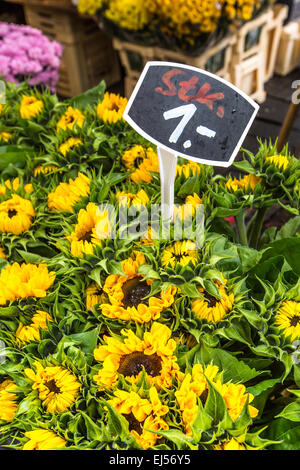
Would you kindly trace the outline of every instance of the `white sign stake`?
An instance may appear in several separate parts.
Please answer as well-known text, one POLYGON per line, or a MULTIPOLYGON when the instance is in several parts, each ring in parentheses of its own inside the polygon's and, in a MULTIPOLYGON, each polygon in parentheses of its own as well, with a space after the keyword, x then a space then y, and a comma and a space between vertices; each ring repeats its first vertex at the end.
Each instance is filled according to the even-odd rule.
POLYGON ((166 150, 164 148, 158 147, 158 155, 160 171, 161 187, 161 213, 163 221, 171 221, 173 217, 174 205, 174 184, 176 171, 177 161, 177 156, 173 153, 166 150))

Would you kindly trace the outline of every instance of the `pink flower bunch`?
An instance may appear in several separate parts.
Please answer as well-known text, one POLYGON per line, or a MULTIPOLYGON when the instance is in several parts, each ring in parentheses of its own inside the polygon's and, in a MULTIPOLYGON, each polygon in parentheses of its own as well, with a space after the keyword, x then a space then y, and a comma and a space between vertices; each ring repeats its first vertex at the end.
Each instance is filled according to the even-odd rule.
POLYGON ((0 22, 0 78, 17 83, 22 82, 25 78, 29 78, 29 85, 43 85, 49 87, 54 93, 59 76, 58 72, 63 49, 60 43, 54 41, 50 41, 40 30, 24 25, 11 24, 0 22))

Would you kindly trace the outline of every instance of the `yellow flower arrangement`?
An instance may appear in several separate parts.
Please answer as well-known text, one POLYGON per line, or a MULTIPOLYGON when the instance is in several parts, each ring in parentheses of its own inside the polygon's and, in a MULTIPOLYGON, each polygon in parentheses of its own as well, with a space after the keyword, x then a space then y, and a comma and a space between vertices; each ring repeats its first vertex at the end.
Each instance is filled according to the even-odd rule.
POLYGON ((130 178, 134 183, 139 184, 143 182, 147 182, 148 183, 152 181, 152 173, 159 173, 159 163, 157 155, 151 147, 145 148, 140 145, 135 145, 130 149, 125 152, 122 157, 122 160, 126 168, 126 169, 130 170, 130 178))
POLYGON ((11 233, 15 235, 19 235, 27 230, 31 227, 32 223, 32 218, 36 215, 31 201, 21 198, 18 194, 13 194, 11 198, 5 201, 0 204, 0 231, 3 233, 11 233))
POLYGON ((113 22, 117 24, 122 28, 130 30, 135 31, 143 29, 147 24, 148 26, 151 16, 147 7, 147 3, 143 0, 110 0, 108 7, 105 11, 105 17, 113 22))
POLYGON ((79 211, 78 217, 78 221, 71 235, 66 238, 70 241, 71 249, 71 254, 77 257, 81 257, 85 254, 93 254, 95 246, 101 246, 101 240, 98 236, 97 230, 99 230, 98 224, 101 218, 98 207, 95 203, 89 203, 86 208, 79 211))
MULTIPOLYGON (((240 416, 245 405, 248 399, 248 403, 252 402, 254 398, 252 394, 246 392, 244 384, 222 383, 222 375, 219 371, 218 367, 214 365, 209 365, 204 369, 201 364, 195 364, 192 369, 192 372, 185 375, 179 388, 175 393, 176 399, 180 409, 185 429, 187 435, 192 435, 192 425, 196 418, 198 413, 198 397, 205 403, 207 396, 209 387, 207 379, 212 383, 224 399, 230 417, 234 422, 240 416)), ((249 404, 248 406, 249 415, 253 418, 258 415, 258 410, 249 404)))
POLYGON ((81 386, 76 377, 70 371, 59 366, 50 366, 44 367, 37 361, 35 361, 34 366, 35 371, 29 368, 25 369, 25 375, 33 382, 32 389, 38 391, 38 395, 43 405, 49 413, 61 413, 71 407, 75 401, 78 395, 78 392, 81 386))
MULTIPOLYGON (((17 177, 13 179, 15 180, 9 181, 11 180, 6 180, 4 183, 4 185, 0 185, 0 195, 6 195, 7 191, 8 190, 16 192, 20 187, 20 181, 19 177, 17 177)), ((26 193, 27 194, 31 194, 33 191, 33 187, 31 183, 24 185, 24 189, 26 193)))
POLYGON ((11 421, 15 414, 18 407, 17 400, 17 395, 13 392, 17 392, 17 388, 13 381, 8 379, 0 383, 0 421, 11 421))
POLYGON ((145 323, 159 318, 162 311, 173 304, 176 291, 176 287, 170 285, 165 292, 161 291, 159 295, 147 297, 150 294, 152 281, 151 279, 143 280, 143 276, 137 272, 139 267, 146 263, 145 256, 141 253, 137 252, 131 257, 121 262, 124 275, 112 275, 108 276, 102 289, 107 295, 110 302, 101 304, 101 310, 103 315, 112 319, 117 319, 125 321, 134 321, 140 323, 145 323))
POLYGON ((12 135, 11 133, 5 132, 0 132, 0 142, 2 141, 7 142, 11 139, 12 135))
POLYGON ((79 201, 83 197, 88 196, 90 192, 90 179, 86 176, 81 173, 79 173, 77 177, 73 181, 70 177, 69 183, 60 183, 54 191, 48 195, 48 206, 50 210, 68 211, 69 212, 74 213, 73 207, 75 203, 79 201))
POLYGON ((98 104, 97 109, 97 114, 98 118, 103 120, 106 123, 110 124, 115 123, 121 120, 127 104, 127 99, 113 93, 106 92, 102 101, 98 104))
POLYGON ((78 6, 78 10, 80 14, 84 14, 93 15, 99 10, 100 10, 103 5, 105 0, 79 0, 78 6))
POLYGON ((288 338, 292 343, 296 338, 300 338, 300 302, 295 301, 291 300, 287 300, 282 303, 275 316, 275 323, 282 332, 286 338, 288 338))
POLYGON ((34 170, 34 175, 35 177, 42 174, 46 174, 52 172, 52 171, 57 169, 57 167, 53 165, 49 165, 45 166, 39 165, 34 170))
POLYGON ((241 443, 236 440, 237 439, 231 438, 230 440, 222 442, 223 443, 214 446, 214 450, 246 450, 245 446, 241 443))
POLYGON ((176 172, 175 176, 176 178, 182 176, 186 179, 193 176, 198 175, 200 174, 201 170, 201 166, 197 162, 189 161, 188 163, 180 165, 181 164, 177 164, 176 168, 176 172))
POLYGON ((22 344, 33 341, 40 341, 40 329, 46 330, 49 328, 47 323, 53 321, 51 317, 47 312, 43 311, 37 310, 36 314, 32 318, 32 322, 29 326, 24 326, 20 321, 18 328, 16 332, 16 337, 18 344, 22 344))
POLYGON ((128 420, 129 426, 129 430, 136 440, 139 445, 145 449, 147 449, 155 445, 157 441, 162 437, 154 433, 158 431, 168 430, 169 426, 161 417, 167 414, 169 410, 168 406, 162 404, 159 398, 157 391, 155 387, 151 387, 149 390, 149 399, 141 398, 138 393, 133 391, 129 392, 121 390, 114 391, 114 397, 107 402, 128 420))
POLYGON ((140 207, 141 206, 147 206, 150 202, 149 198, 147 194, 144 190, 140 190, 136 193, 127 193, 123 191, 119 191, 116 195, 116 198, 118 202, 121 206, 125 204, 128 208, 132 206, 133 205, 140 207))
POLYGON ((159 388, 170 388, 172 385, 172 379, 176 377, 182 377, 174 352, 177 346, 175 340, 171 339, 171 331, 167 326, 154 321, 150 331, 145 331, 141 340, 132 330, 122 330, 123 340, 114 337, 104 336, 105 345, 100 345, 95 349, 94 354, 96 361, 102 362, 102 368, 93 378, 99 386, 99 390, 112 387, 117 383, 119 375, 123 375, 130 383, 138 383, 144 368, 149 385, 159 388))
POLYGON ((64 439, 54 433, 53 431, 45 429, 36 429, 32 431, 27 431, 24 435, 28 440, 23 446, 22 450, 31 450, 29 451, 38 450, 40 451, 53 450, 65 448, 66 442, 64 439))
POLYGON ((290 162, 289 158, 283 155, 272 155, 274 156, 270 156, 266 157, 266 161, 267 163, 275 165, 279 170, 285 171, 290 164, 290 162))
POLYGON ((59 150, 62 154, 65 157, 70 150, 75 148, 83 144, 83 142, 78 138, 70 137, 69 139, 62 144, 60 145, 59 150))
POLYGON ((66 131, 64 130, 70 129, 68 130, 73 130, 74 126, 76 125, 81 128, 82 128, 83 124, 85 120, 85 116, 81 113, 79 109, 74 109, 70 106, 69 106, 66 111, 57 124, 57 131, 59 132, 60 129, 66 131))
POLYGON ((218 281, 214 281, 219 291, 220 298, 215 297, 205 292, 203 288, 199 287, 198 289, 203 298, 197 298, 192 301, 192 311, 196 317, 203 320, 204 319, 210 322, 216 323, 220 321, 233 309, 234 301, 234 295, 232 292, 228 292, 226 285, 227 281, 223 277, 223 284, 218 281))
POLYGON ((225 185, 225 189, 235 192, 239 190, 247 191, 252 190, 252 192, 259 183, 260 183, 261 179, 261 178, 251 174, 248 174, 243 177, 239 179, 233 178, 235 179, 229 178, 227 181, 225 185))
POLYGON ((177 264, 182 266, 186 266, 190 263, 193 265, 197 265, 198 253, 195 242, 188 240, 181 241, 177 241, 170 245, 165 248, 162 254, 162 265, 165 267, 169 266, 175 268, 177 264))
POLYGON ((39 100, 33 96, 30 96, 22 95, 22 98, 20 106, 20 115, 22 119, 30 119, 33 117, 35 117, 40 114, 42 110, 44 105, 42 100, 39 100))
POLYGON ((200 33, 211 33, 216 30, 222 11, 222 6, 224 0, 217 1, 211 0, 205 0, 200 2, 197 0, 190 0, 187 4, 186 0, 176 0, 171 2, 168 0, 145 0, 145 5, 150 12, 157 18, 162 31, 169 35, 173 34, 179 38, 188 36, 192 42, 193 36, 199 36, 200 33))
POLYGON ((18 299, 24 299, 30 297, 34 297, 41 298, 46 296, 48 290, 55 280, 55 272, 49 272, 47 266, 44 264, 36 265, 23 263, 21 265, 16 262, 11 265, 7 265, 0 273, 0 305, 5 305, 8 301, 11 302, 18 299))
POLYGON ((89 310, 93 310, 94 306, 95 306, 104 302, 105 300, 105 295, 103 289, 95 282, 91 283, 86 290, 86 309, 89 310))

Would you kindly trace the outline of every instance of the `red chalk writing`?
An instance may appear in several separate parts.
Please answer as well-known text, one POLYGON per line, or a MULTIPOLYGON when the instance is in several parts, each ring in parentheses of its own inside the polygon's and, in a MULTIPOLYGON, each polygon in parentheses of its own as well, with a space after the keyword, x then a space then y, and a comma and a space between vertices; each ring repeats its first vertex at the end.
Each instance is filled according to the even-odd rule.
MULTIPOLYGON (((186 72, 179 69, 172 69, 164 74, 162 77, 162 81, 167 88, 160 87, 156 87, 155 91, 166 96, 178 96, 179 99, 187 103, 192 103, 197 101, 206 106, 212 111, 214 103, 224 99, 224 95, 222 92, 210 93, 211 89, 211 85, 206 81, 200 88, 198 84, 199 79, 197 76, 193 76, 188 80, 179 82, 179 88, 177 89, 176 85, 172 82, 172 78, 177 75, 186 75, 186 72)), ((223 118, 225 110, 223 106, 219 106, 216 113, 219 118, 223 118)))

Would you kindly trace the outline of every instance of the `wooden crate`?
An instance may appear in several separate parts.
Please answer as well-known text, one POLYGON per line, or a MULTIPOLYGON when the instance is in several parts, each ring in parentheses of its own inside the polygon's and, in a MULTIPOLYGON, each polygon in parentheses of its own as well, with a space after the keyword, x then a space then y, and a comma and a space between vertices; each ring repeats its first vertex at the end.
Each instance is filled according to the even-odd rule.
POLYGON ((67 11, 54 9, 49 7, 29 6, 25 5, 24 10, 26 21, 29 25, 40 30, 50 38, 64 44, 72 44, 86 39, 86 37, 98 31, 98 28, 94 21, 87 19, 83 19, 78 16, 67 11))
POLYGON ((39 7, 43 6, 61 9, 71 9, 75 8, 72 2, 72 0, 5 0, 10 3, 15 3, 26 6, 39 6, 39 7))
POLYGON ((235 65, 232 72, 232 81, 237 87, 245 92, 249 96, 257 102, 262 103, 266 98, 266 93, 264 89, 264 54, 260 53, 248 58, 244 60, 240 63, 235 65))
POLYGON ((284 76, 288 74, 300 65, 300 22, 293 21, 284 26, 282 30, 281 35, 275 66, 275 73, 284 76))
POLYGON ((273 13, 272 9, 268 9, 268 10, 260 15, 256 18, 252 20, 245 23, 242 27, 237 30, 236 35, 237 40, 236 40, 234 48, 234 63, 240 63, 244 60, 261 52, 261 50, 265 48, 266 44, 266 38, 268 26, 273 18, 273 13))
POLYGON ((33 27, 40 29, 46 35, 52 39, 60 42, 63 46, 64 50, 60 70, 60 76, 57 88, 57 93, 65 97, 73 97, 97 85, 100 81, 105 80, 108 87, 122 80, 121 79, 120 67, 118 55, 112 45, 112 41, 105 33, 101 31, 93 20, 81 18, 77 15, 69 11, 60 10, 47 7, 26 6, 24 8, 27 24, 33 27))
POLYGON ((275 4, 272 9, 273 16, 271 20, 267 25, 266 44, 264 49, 265 53, 265 81, 267 81, 273 77, 275 70, 275 65, 279 47, 280 39, 283 27, 283 23, 288 16, 289 10, 287 5, 275 4))
POLYGON ((198 56, 191 56, 181 53, 157 47, 147 47, 114 39, 113 43, 116 50, 118 50, 123 67, 124 66, 127 76, 133 77, 141 73, 144 67, 148 61, 153 61, 157 60, 181 63, 190 65, 210 71, 223 77, 228 76, 229 67, 232 57, 233 47, 235 40, 235 35, 229 35, 216 45, 208 49, 202 54, 198 56))
POLYGON ((120 67, 117 55, 112 47, 111 40, 99 30, 95 35, 88 38, 87 40, 72 44, 65 44, 60 71, 60 78, 57 87, 57 93, 65 97, 70 97, 75 96, 95 86, 102 80, 106 81, 107 88, 121 80, 120 67))

